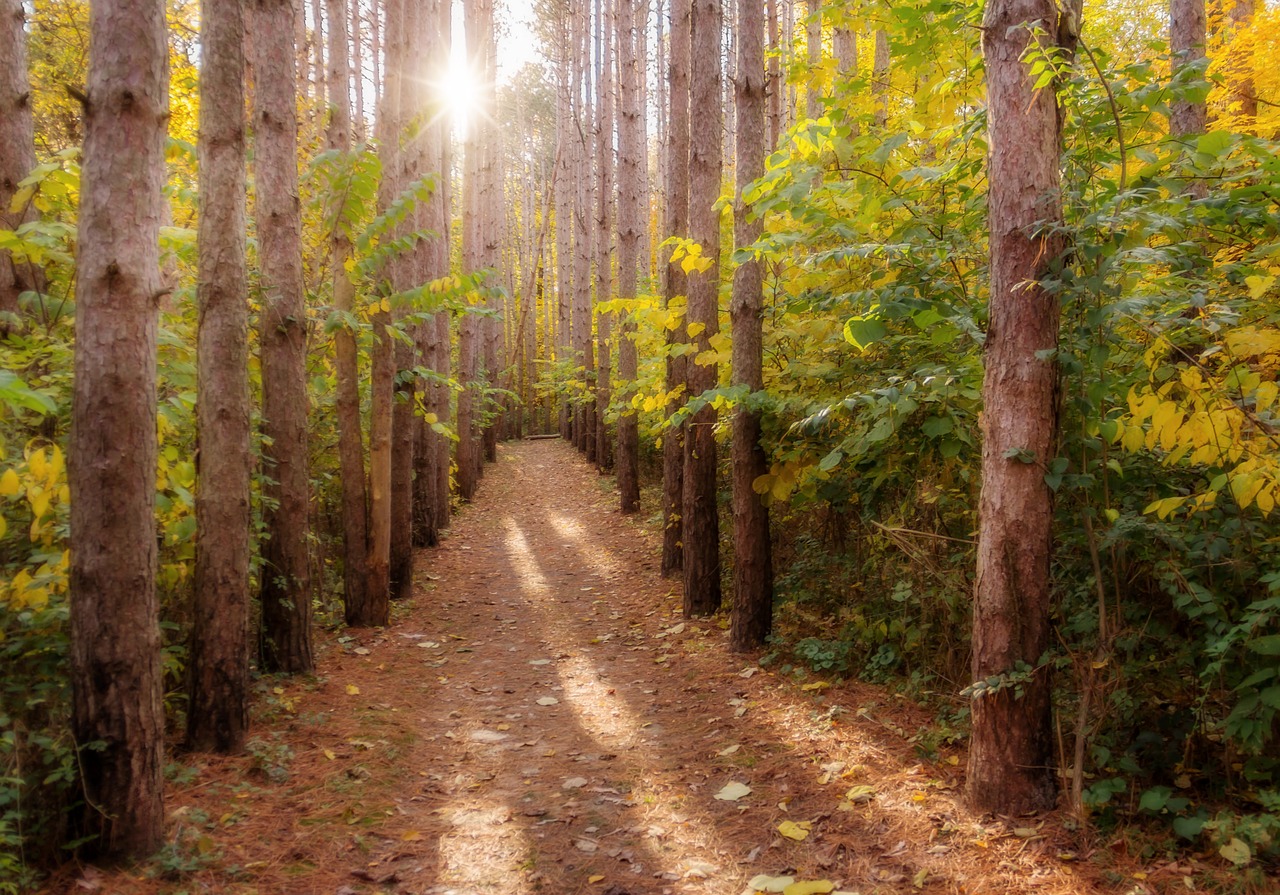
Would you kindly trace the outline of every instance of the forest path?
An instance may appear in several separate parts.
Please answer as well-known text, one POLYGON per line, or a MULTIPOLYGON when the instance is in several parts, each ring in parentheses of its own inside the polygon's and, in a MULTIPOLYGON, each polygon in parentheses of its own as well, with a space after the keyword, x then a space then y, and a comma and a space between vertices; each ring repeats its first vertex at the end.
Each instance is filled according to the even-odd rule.
POLYGON ((537 441, 503 445, 474 503, 460 512, 442 546, 418 553, 416 594, 385 631, 341 631, 324 644, 316 680, 265 685, 248 759, 193 758, 196 773, 166 794, 174 820, 171 880, 91 876, 99 891, 129 893, 217 892, 340 895, 381 892, 441 895, 662 895, 688 892, 739 895, 758 874, 830 881, 839 891, 870 893, 1087 892, 1097 868, 1059 856, 1075 848, 1054 817, 1041 829, 972 817, 958 803, 960 755, 943 745, 930 762, 918 757, 918 736, 928 716, 877 688, 761 669, 752 658, 727 653, 723 619, 681 620, 679 583, 659 578, 657 525, 619 516, 612 488, 567 443, 537 441), (735 801, 715 798, 731 782, 752 790, 735 801))

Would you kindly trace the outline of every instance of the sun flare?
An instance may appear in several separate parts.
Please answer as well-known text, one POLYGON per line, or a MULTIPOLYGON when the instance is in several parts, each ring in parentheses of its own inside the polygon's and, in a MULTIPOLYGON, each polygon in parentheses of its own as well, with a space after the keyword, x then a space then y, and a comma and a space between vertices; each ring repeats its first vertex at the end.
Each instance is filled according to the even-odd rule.
POLYGON ((448 68, 436 82, 434 88, 445 114, 449 116, 454 127, 460 136, 465 136, 471 123, 480 112, 484 93, 480 78, 469 64, 464 55, 455 53, 451 56, 448 68))

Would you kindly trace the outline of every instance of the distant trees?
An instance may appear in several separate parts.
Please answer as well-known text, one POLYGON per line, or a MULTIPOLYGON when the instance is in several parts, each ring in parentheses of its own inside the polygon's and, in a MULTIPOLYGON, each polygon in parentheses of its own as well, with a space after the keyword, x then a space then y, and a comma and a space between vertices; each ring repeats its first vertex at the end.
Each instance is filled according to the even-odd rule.
MULTIPOLYGON (((34 130, 27 62, 24 6, 21 0, 0 0, 0 229, 13 230, 34 216, 27 202, 16 213, 10 208, 20 184, 35 166, 34 130)), ((15 323, 10 315, 18 315, 20 293, 38 286, 38 267, 14 258, 8 250, 0 249, 0 337, 15 323)))

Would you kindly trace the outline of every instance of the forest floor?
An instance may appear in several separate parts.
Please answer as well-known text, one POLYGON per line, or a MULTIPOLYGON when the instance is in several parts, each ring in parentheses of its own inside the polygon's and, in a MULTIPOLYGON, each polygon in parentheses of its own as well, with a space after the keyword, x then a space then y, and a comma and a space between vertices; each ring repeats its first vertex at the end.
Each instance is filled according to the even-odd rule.
POLYGON ((386 630, 336 631, 322 638, 318 675, 310 680, 268 682, 258 706, 250 755, 236 758, 177 755, 167 795, 171 844, 156 860, 128 870, 71 867, 51 881, 48 892, 123 895, 178 893, 514 895, 592 893, 603 895, 739 895, 753 885, 781 892, 780 876, 828 883, 794 892, 927 893, 1192 892, 1205 865, 1194 860, 1141 862, 1125 844, 1074 831, 1066 815, 1002 819, 974 816, 960 802, 964 754, 944 746, 928 761, 911 740, 930 725, 930 714, 880 688, 779 674, 726 649, 725 619, 682 620, 679 584, 658 576, 660 538, 651 519, 620 517, 609 486, 564 442, 538 441, 502 446, 474 504, 461 510, 442 546, 417 555, 417 592, 386 630))

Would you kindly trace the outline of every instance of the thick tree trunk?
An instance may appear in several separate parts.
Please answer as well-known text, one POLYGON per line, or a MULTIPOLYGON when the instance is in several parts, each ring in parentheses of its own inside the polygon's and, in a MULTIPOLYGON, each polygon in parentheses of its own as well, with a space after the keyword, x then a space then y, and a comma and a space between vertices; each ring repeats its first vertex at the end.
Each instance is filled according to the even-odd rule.
MULTIPOLYGON (((437 218, 442 228, 438 259, 440 276, 450 272, 450 254, 452 206, 452 187, 451 174, 453 167, 450 131, 446 120, 440 123, 439 166, 441 177, 439 188, 441 207, 437 218)), ((445 437, 436 438, 437 453, 436 521, 438 529, 448 528, 452 506, 451 482, 452 441, 445 437)), ((436 314, 436 327, 438 372, 445 382, 450 378, 452 359, 452 314, 447 310, 436 314)), ((441 1, 438 19, 442 57, 448 57, 452 44, 452 3, 441 1)), ((453 397, 448 385, 437 385, 439 421, 446 425, 451 421, 453 397)))
MULTIPOLYGON (((344 575, 344 618, 349 625, 362 625, 368 611, 368 501, 360 407, 358 350, 355 330, 344 324, 334 331, 339 466, 342 506, 344 575)), ((330 31, 329 71, 330 93, 334 100, 328 125, 327 142, 329 149, 349 153, 352 145, 349 93, 350 74, 347 68, 347 54, 342 51, 347 41, 346 0, 328 0, 330 31)), ((330 249, 334 311, 349 315, 354 312, 356 290, 345 268, 352 252, 349 235, 341 220, 335 222, 330 249)))
MULTIPOLYGON (((502 237, 506 232, 503 193, 502 143, 503 135, 496 123, 495 79, 496 75, 496 39, 493 0, 483 0, 479 14, 481 43, 479 48, 480 68, 482 123, 480 142, 482 153, 480 197, 482 247, 481 266, 497 273, 502 267, 502 237)), ((484 384, 489 387, 500 386, 499 348, 502 342, 503 322, 502 296, 494 294, 487 303, 488 309, 498 315, 483 321, 480 329, 483 341, 484 384)), ((501 425, 500 405, 491 402, 484 408, 490 417, 483 433, 484 460, 496 463, 498 435, 501 425)), ((491 279, 490 286, 498 286, 498 281, 491 279)), ((478 464, 478 469, 483 475, 483 464, 478 464)))
MULTIPOLYGON (((1244 119, 1246 132, 1251 132, 1256 121, 1258 101, 1256 87, 1252 75, 1243 72, 1233 85, 1232 96, 1232 104, 1244 119)), ((1237 31, 1247 28, 1251 23, 1255 12, 1255 0, 1235 0, 1229 12, 1229 17, 1233 28, 1237 31)))
POLYGON ((311 69, 317 114, 323 119, 328 102, 325 73, 324 26, 322 10, 324 0, 311 0, 312 26, 311 69))
MULTIPOLYGON (((693 0, 690 81, 689 229, 691 238, 700 245, 706 269, 689 273, 687 329, 702 328, 689 339, 696 349, 687 367, 689 397, 693 399, 719 384, 716 364, 696 361, 697 356, 710 350, 710 337, 719 332, 718 298, 720 242, 719 211, 714 205, 719 195, 722 164, 720 87, 721 35, 720 0, 693 0)), ((691 417, 685 438, 683 510, 684 578, 684 612, 687 617, 709 615, 721 606, 719 531, 716 478, 715 409, 708 404, 691 417)))
MULTIPOLYGON (((480 361, 483 354, 483 326, 474 314, 462 314, 459 326, 459 363, 458 380, 462 390, 458 397, 458 433, 457 458, 459 493, 468 502, 474 497, 481 473, 482 453, 478 438, 477 420, 481 405, 480 361)), ((466 273, 474 273, 484 267, 485 179, 484 145, 477 115, 469 124, 464 152, 462 265, 466 273)), ((474 71, 483 67, 484 42, 482 38, 485 0, 465 0, 465 38, 468 56, 474 71)))
MULTIPOLYGON (((34 135, 30 91, 28 80, 24 8, 21 0, 0 0, 0 229, 14 230, 34 216, 26 207, 13 214, 9 208, 20 183, 35 167, 34 135)), ((0 249, 0 338, 16 323, 8 315, 18 315, 21 292, 43 289, 43 278, 40 271, 27 263, 15 263, 9 252, 0 249)))
MULTIPOLYGON (((741 404, 734 412, 732 440, 734 544, 733 595, 729 649, 742 652, 762 646, 772 627, 773 574, 768 510, 753 487, 755 480, 769 470, 760 439, 761 429, 760 412, 741 404)), ((753 245, 763 233, 762 222, 744 201, 744 194, 751 183, 765 174, 765 85, 762 0, 739 0, 736 124, 738 154, 736 168, 735 241, 739 250, 753 245)), ((760 263, 754 259, 741 262, 735 272, 731 307, 733 384, 757 393, 763 389, 763 293, 760 263)))
POLYGON ((76 341, 69 477, 71 495, 70 650, 74 732, 85 802, 85 833, 98 836, 92 847, 104 854, 144 857, 164 842, 162 779, 164 737, 155 527, 157 302, 162 294, 158 241, 165 171, 164 150, 168 109, 168 48, 164 4, 158 0, 136 0, 130 3, 98 2, 90 7, 90 44, 78 237, 76 341))
MULTIPOLYGON (((393 428, 396 356, 396 341, 390 333, 396 324, 388 302, 380 305, 370 317, 373 333, 371 368, 371 400, 369 428, 370 473, 369 494, 369 614, 363 624, 384 625, 388 623, 391 579, 393 428)), ((402 70, 404 37, 404 0, 387 0, 384 4, 386 19, 386 79, 383 85, 377 125, 378 149, 382 162, 382 178, 379 188, 378 204, 381 211, 388 210, 402 192, 400 151, 402 70)), ((396 291, 398 259, 391 259, 382 273, 381 298, 385 298, 396 291)))
MULTIPOLYGON (((689 216, 690 58, 691 0, 671 0, 670 63, 668 74, 669 98, 666 231, 669 237, 687 237, 689 216)), ((688 426, 669 423, 663 438, 663 506, 664 530, 661 572, 666 577, 683 568, 683 525, 684 439, 688 426)), ((683 406, 687 388, 687 357, 669 355, 666 360, 666 387, 668 394, 679 393, 668 407, 668 421, 683 406)), ((687 279, 680 262, 667 263, 664 303, 670 312, 676 312, 687 290, 687 279)), ((680 343, 684 326, 668 329, 668 349, 680 343)))
MULTIPOLYGON (((637 55, 638 29, 637 0, 618 0, 619 113, 618 126, 619 151, 618 158, 618 297, 624 301, 634 301, 637 293, 638 256, 642 229, 645 225, 642 203, 640 170, 643 153, 643 137, 641 132, 640 75, 637 55)), ((630 403, 638 373, 635 320, 627 313, 620 328, 618 347, 622 410, 617 423, 617 481, 622 514, 630 514, 639 511, 638 418, 630 403)))
POLYGON ((1033 668, 1024 680, 989 689, 972 701, 972 733, 968 767, 967 800, 974 809, 1012 815, 1052 806, 1055 795, 1048 667, 1036 667, 1050 642, 1050 574, 1053 497, 1044 473, 1054 456, 1058 428, 1059 372, 1051 356, 1058 345, 1059 311, 1055 297, 1038 284, 1063 249, 1058 237, 1046 235, 1045 222, 1061 220, 1058 119, 1054 92, 1035 89, 1024 55, 1032 38, 1027 22, 1055 35, 1059 13, 1052 0, 994 0, 985 11, 983 34, 989 101, 989 207, 991 295, 985 354, 983 455, 973 633, 973 680, 1019 673, 1019 665, 1033 668))
POLYGON ((251 463, 246 240, 246 146, 243 7, 240 0, 204 0, 201 9, 201 43, 199 164, 200 182, 197 367, 197 427, 196 560, 188 677, 187 747, 202 751, 241 752, 245 747, 248 724, 250 572, 250 467, 251 463))
MULTIPOLYGON (((1205 57, 1206 25, 1205 0, 1170 0, 1170 45, 1173 57, 1173 66, 1175 74, 1184 68, 1199 65, 1205 57)), ((1181 137, 1204 134, 1206 126, 1206 104, 1202 101, 1173 100, 1170 104, 1170 135, 1176 137, 1181 137)))
POLYGON ((262 304, 260 342, 266 473, 274 482, 265 487, 263 562, 261 577, 262 627, 259 651, 262 668, 268 672, 309 673, 314 668, 311 634, 311 591, 309 557, 309 481, 307 448, 306 315, 302 265, 300 204, 297 171, 297 103, 290 42, 291 0, 251 0, 255 171, 256 203, 255 207, 261 271, 262 304))

